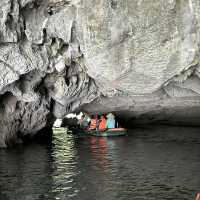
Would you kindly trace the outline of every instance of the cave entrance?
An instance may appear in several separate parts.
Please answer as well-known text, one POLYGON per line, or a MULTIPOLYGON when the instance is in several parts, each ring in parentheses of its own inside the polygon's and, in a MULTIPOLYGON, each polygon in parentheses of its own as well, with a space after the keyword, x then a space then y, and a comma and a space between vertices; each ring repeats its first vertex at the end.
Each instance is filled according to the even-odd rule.
POLYGON ((81 118, 83 114, 82 112, 78 113, 72 113, 68 114, 61 119, 62 118, 57 118, 54 123, 53 127, 57 128, 62 127, 66 127, 71 128, 69 127, 74 127, 78 126, 79 121, 81 118))

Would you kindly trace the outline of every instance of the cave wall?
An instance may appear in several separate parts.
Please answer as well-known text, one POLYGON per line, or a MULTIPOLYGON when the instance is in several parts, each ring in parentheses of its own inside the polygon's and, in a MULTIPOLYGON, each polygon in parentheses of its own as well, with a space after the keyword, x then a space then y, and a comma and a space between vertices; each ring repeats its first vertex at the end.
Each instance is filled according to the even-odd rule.
POLYGON ((193 121, 192 115, 195 119, 200 121, 200 116, 197 111, 200 105, 199 53, 200 35, 200 0, 91 0, 1 0, 0 5, 0 145, 4 147, 13 142, 19 142, 24 135, 33 135, 46 126, 51 126, 55 117, 61 118, 67 113, 81 109, 91 112, 103 112, 114 111, 133 120, 153 115, 153 120, 176 119, 176 116, 188 116, 187 121, 193 121), (185 114, 187 110, 191 110, 190 115, 185 114))
POLYGON ((131 124, 159 122, 186 125, 200 125, 200 114, 199 110, 200 100, 199 96, 200 92, 199 66, 200 22, 200 2, 193 0, 161 0, 157 1, 141 0, 142 1, 132 0, 93 1, 85 0, 78 14, 82 17, 78 22, 80 23, 82 40, 81 46, 87 65, 88 73, 96 82, 102 95, 90 104, 84 106, 83 111, 96 113, 113 111, 131 124))
POLYGON ((32 137, 40 130, 51 125, 56 117, 62 118, 66 113, 73 111, 81 105, 92 101, 99 95, 94 80, 87 75, 84 60, 76 34, 76 7, 69 1, 62 1, 14 0, 4 0, 0 2, 0 104, 0 146, 5 147, 14 143, 22 142, 22 139, 27 136, 32 137))

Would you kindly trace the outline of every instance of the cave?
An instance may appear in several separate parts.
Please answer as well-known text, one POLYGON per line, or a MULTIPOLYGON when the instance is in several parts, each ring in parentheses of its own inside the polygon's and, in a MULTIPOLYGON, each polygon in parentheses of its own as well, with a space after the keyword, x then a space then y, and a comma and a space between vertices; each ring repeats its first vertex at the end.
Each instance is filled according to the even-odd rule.
POLYGON ((9 199, 86 200, 90 199, 105 200, 118 199, 122 200, 133 199, 193 199, 200 200, 199 190, 200 164, 200 137, 199 133, 200 123, 200 0, 0 0, 0 199, 9 199), (54 124, 57 119, 63 119, 61 126, 73 128, 73 122, 65 119, 68 114, 84 112, 90 115, 113 113, 121 127, 125 128, 123 137, 107 137, 108 135, 71 134, 67 128, 59 128, 54 132, 54 124))
POLYGON ((51 128, 56 118, 62 118, 67 114, 81 110, 91 114, 114 112, 124 127, 132 128, 146 124, 162 124, 188 126, 200 126, 200 103, 199 42, 199 5, 197 0, 180 2, 175 0, 164 3, 160 2, 154 3, 130 1, 109 1, 103 0, 101 6, 93 2, 75 0, 67 1, 13 1, 5 2, 1 8, 4 17, 0 19, 1 23, 0 48, 0 115, 1 119, 0 126, 0 146, 5 148, 8 140, 14 140, 19 135, 26 138, 31 138, 42 130, 51 128), (7 100, 3 104, 1 100, 10 95, 15 101, 7 100), (191 19, 189 23, 186 19, 191 19))

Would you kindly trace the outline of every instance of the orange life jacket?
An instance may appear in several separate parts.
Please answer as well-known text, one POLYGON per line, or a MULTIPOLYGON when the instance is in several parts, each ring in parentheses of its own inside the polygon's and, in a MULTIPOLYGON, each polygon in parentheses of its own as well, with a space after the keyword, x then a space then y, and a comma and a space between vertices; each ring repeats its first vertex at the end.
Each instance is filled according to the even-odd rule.
POLYGON ((91 119, 90 128, 88 129, 92 130, 96 129, 97 125, 97 119, 91 119))
POLYGON ((106 119, 104 117, 102 118, 101 119, 99 126, 99 130, 105 130, 106 128, 106 119))

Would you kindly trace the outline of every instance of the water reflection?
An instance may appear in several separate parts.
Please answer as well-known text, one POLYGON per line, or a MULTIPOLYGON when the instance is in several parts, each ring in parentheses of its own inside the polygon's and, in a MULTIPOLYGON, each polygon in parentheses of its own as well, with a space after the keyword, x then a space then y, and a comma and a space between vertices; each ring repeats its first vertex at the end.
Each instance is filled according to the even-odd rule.
POLYGON ((105 172, 109 165, 108 154, 108 148, 107 139, 105 138, 90 137, 89 140, 90 144, 89 144, 91 152, 91 155, 96 162, 97 166, 95 167, 98 167, 103 170, 104 170, 105 172))
POLYGON ((0 150, 0 199, 5 200, 22 200, 43 199, 54 200, 58 199, 65 200, 82 200, 95 199, 102 200, 153 199, 170 199, 172 200, 193 199, 200 188, 200 138, 199 129, 196 128, 156 127, 144 129, 136 129, 132 132, 130 132, 128 137, 110 138, 106 138, 86 137, 78 138, 64 134, 60 132, 54 134, 52 146, 35 144, 10 150, 0 150))
POLYGON ((26 200, 39 199, 44 197, 48 194, 51 189, 52 185, 52 177, 48 175, 50 175, 52 171, 51 165, 52 161, 47 149, 40 145, 35 144, 25 148, 21 147, 16 149, 8 150, 0 150, 0 188, 1 190, 0 195, 1 199, 22 199, 26 200), (40 186, 42 182, 42 187, 40 186))
POLYGON ((74 197, 78 194, 78 189, 76 188, 76 184, 73 178, 79 174, 79 169, 77 169, 77 161, 78 157, 73 138, 61 132, 56 132, 58 133, 54 133, 53 143, 54 147, 53 147, 51 155, 52 155, 54 162, 53 161, 54 170, 52 174, 53 184, 53 188, 52 193, 54 193, 56 199, 66 199, 66 197, 74 197))

